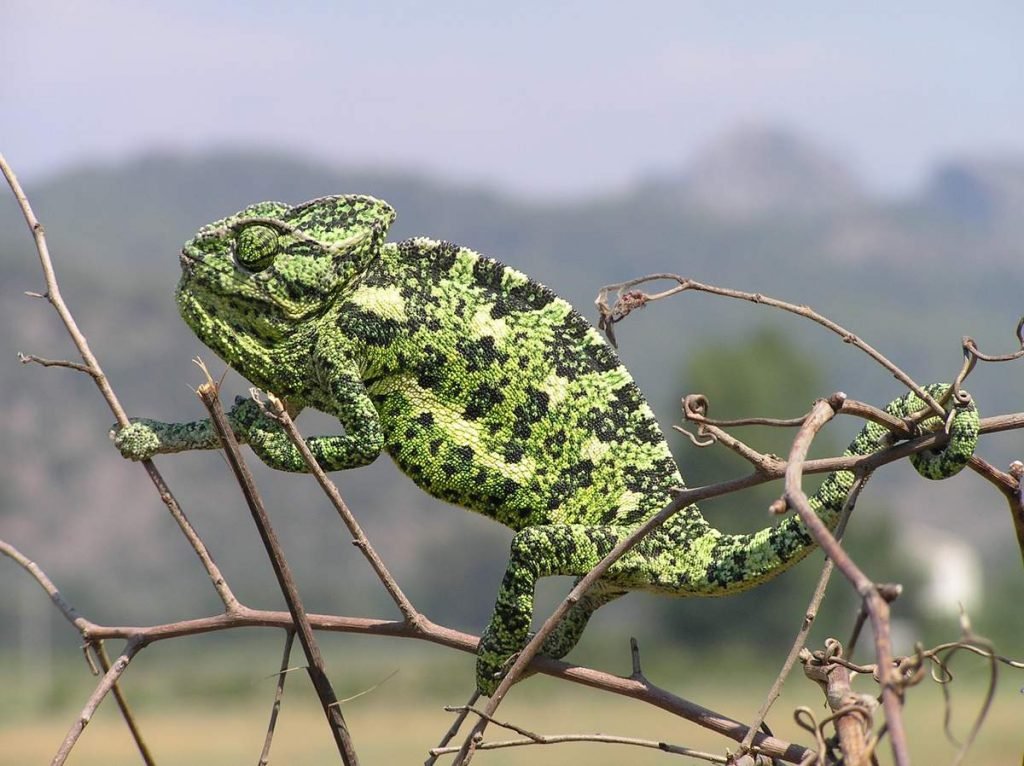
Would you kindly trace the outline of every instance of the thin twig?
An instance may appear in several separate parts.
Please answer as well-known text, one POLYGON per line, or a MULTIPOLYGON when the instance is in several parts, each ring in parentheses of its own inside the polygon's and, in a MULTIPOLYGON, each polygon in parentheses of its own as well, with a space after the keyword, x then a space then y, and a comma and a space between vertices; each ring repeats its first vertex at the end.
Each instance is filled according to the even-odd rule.
POLYGON ((248 468, 241 457, 237 441, 220 404, 217 389, 212 377, 207 373, 207 381, 197 388, 197 394, 210 413, 211 421, 222 443, 226 456, 240 486, 269 557, 308 663, 307 670, 320 701, 343 763, 347 766, 357 766, 358 758, 337 698, 326 672, 324 662, 289 566, 248 468))
POLYGON ((354 544, 361 551, 410 626, 416 627, 422 620, 422 616, 405 595, 396 581, 363 532, 354 515, 344 501, 334 483, 319 465, 302 436, 297 429, 283 402, 273 394, 267 393, 273 410, 272 415, 283 427, 309 469, 336 510, 352 536, 354 544))
MULTIPOLYGON (((470 706, 462 708, 445 708, 451 712, 458 712, 472 713, 497 726, 508 729, 523 736, 523 739, 482 742, 477 745, 477 750, 485 750, 534 745, 544 745, 585 742, 596 742, 614 744, 622 744, 658 750, 668 753, 688 756, 713 763, 727 764, 730 758, 659 741, 600 734, 543 735, 525 729, 509 722, 499 721, 470 706)), ((438 747, 431 749, 430 754, 434 757, 459 751, 457 747, 438 747)))
MULTIPOLYGON (((122 716, 130 732, 143 761, 148 766, 155 766, 155 761, 148 747, 143 739, 141 732, 119 684, 114 683, 112 691, 122 716)), ((111 663, 105 648, 105 644, 101 641, 89 643, 89 648, 93 653, 100 669, 105 673, 109 672, 111 668, 111 663)))
MULTIPOLYGON (((474 689, 465 705, 455 708, 445 708, 449 711, 457 711, 456 717, 437 745, 429 751, 430 757, 425 761, 424 766, 433 766, 440 755, 449 752, 447 745, 459 731, 470 711, 474 707, 480 696, 479 692, 474 689)), ((453 749, 457 751, 458 747, 453 749)))
POLYGON ((34 363, 44 367, 62 367, 70 369, 95 377, 96 372, 86 365, 66 360, 57 360, 45 358, 30 354, 19 352, 18 355, 19 361, 23 364, 34 363))
POLYGON ((51 766, 63 766, 85 728, 90 722, 94 713, 108 692, 114 687, 132 659, 144 647, 145 641, 138 639, 130 639, 126 644, 120 655, 110 666, 103 676, 79 715, 71 727, 51 762, 51 766))
MULTIPOLYGON (((748 733, 741 744, 741 749, 748 750, 752 743, 754 733, 760 728, 773 704, 779 697, 783 686, 804 647, 821 605, 834 567, 833 560, 826 558, 800 628, 796 636, 784 663, 750 726, 748 733)), ((868 480, 868 476, 859 476, 844 504, 835 534, 837 540, 841 540, 847 523, 860 494, 868 480)))
POLYGON ((275 687, 275 694, 272 706, 272 710, 264 743, 257 766, 266 766, 269 762, 269 755, 283 696, 285 683, 290 660, 291 651, 295 635, 295 630, 287 630, 280 669, 275 687))
POLYGON ((602 287, 595 302, 601 314, 600 326, 607 331, 611 326, 624 318, 635 308, 689 290, 698 291, 769 306, 807 318, 840 336, 843 341, 856 347, 868 355, 919 396, 933 412, 940 414, 945 413, 941 405, 901 369, 869 344, 850 331, 806 305, 797 305, 758 293, 753 293, 707 285, 676 274, 663 273, 650 275, 623 282, 602 287), (652 295, 633 290, 638 285, 661 280, 676 281, 677 287, 652 295), (608 296, 613 290, 621 297, 614 306, 608 307, 608 296))
MULTIPOLYGON (((50 256, 43 226, 36 217, 28 200, 13 171, 0 152, 0 170, 9 184, 33 236, 47 288, 45 296, 60 318, 84 362, 85 371, 94 381, 120 427, 129 425, 128 418, 88 343, 62 297, 50 256)), ((152 460, 140 461, 162 500, 200 560, 222 602, 229 611, 238 603, 204 543, 180 506, 152 460)))
POLYGON ((895 762, 899 766, 908 766, 910 761, 906 735, 902 719, 899 679, 894 677, 893 660, 889 630, 889 606, 879 594, 873 583, 859 568, 837 542, 825 524, 814 512, 802 487, 803 462, 814 436, 836 413, 831 403, 822 399, 815 404, 806 423, 802 426, 794 440, 787 467, 784 498, 788 506, 796 510, 809 533, 853 585, 867 607, 873 627, 884 709, 895 762))

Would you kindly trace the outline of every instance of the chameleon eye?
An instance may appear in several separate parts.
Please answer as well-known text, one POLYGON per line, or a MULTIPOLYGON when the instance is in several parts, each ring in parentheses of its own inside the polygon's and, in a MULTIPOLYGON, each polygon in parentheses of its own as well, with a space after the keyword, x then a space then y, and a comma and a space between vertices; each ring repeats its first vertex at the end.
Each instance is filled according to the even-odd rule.
POLYGON ((250 271, 260 271, 269 266, 278 250, 278 233, 270 227, 258 224, 245 227, 236 234, 236 241, 235 256, 239 264, 250 271))

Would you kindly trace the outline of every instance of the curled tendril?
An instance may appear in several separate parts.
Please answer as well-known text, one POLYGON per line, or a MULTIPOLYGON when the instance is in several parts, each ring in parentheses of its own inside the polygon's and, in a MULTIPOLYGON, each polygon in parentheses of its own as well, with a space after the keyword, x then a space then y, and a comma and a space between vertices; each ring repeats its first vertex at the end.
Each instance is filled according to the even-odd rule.
POLYGON ((954 383, 953 388, 958 391, 959 387, 967 376, 972 372, 978 361, 991 362, 999 362, 1012 361, 1024 357, 1024 317, 1021 317, 1016 326, 1014 334, 1018 343, 1018 349, 1011 353, 996 355, 984 353, 978 349, 976 341, 967 335, 963 337, 962 344, 964 359, 964 364, 954 383))
POLYGON ((681 399, 683 415, 686 420, 698 423, 698 428, 695 434, 679 425, 672 425, 673 430, 683 434, 697 447, 702 448, 710 446, 718 442, 714 434, 708 433, 703 426, 709 407, 709 400, 702 394, 691 394, 681 399))

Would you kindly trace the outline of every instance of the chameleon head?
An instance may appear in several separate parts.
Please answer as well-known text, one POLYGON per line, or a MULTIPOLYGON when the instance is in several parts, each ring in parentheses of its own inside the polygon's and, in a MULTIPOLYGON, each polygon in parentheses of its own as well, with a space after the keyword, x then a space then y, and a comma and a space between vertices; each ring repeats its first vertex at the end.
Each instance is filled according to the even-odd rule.
POLYGON ((241 341, 272 347, 311 318, 323 314, 377 255, 395 211, 386 203, 367 196, 346 195, 320 198, 293 207, 277 202, 261 202, 204 227, 184 247, 181 254, 182 275, 175 294, 181 315, 200 339, 232 364, 243 363, 241 341))

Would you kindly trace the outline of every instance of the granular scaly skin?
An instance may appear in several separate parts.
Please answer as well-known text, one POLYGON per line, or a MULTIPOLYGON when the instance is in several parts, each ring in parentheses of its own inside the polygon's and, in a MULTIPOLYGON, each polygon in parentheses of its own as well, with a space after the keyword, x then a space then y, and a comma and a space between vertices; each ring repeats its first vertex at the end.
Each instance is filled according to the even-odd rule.
MULTIPOLYGON (((506 662, 528 640, 536 579, 552 575, 583 576, 643 520, 666 505, 683 482, 648 404, 608 344, 569 304, 518 271, 451 243, 419 238, 395 244, 383 241, 395 213, 386 203, 363 195, 321 198, 295 207, 273 202, 260 203, 201 229, 184 247, 177 299, 181 314, 199 338, 250 381, 285 398, 293 414, 308 406, 336 416, 345 434, 311 437, 306 443, 326 471, 370 464, 384 449, 413 481, 436 497, 486 515, 516 531, 494 613, 478 649, 477 687, 489 694, 506 662)), ((711 527, 692 504, 624 555, 573 609, 543 647, 548 656, 561 657, 576 644, 593 610, 632 589, 681 596, 718 596, 744 590, 780 573, 809 553, 813 542, 798 517, 749 535, 726 535, 711 527)), ((208 420, 176 424, 137 419, 114 437, 120 451, 129 458, 219 446, 208 420)), ((301 472, 307 467, 283 431, 250 400, 239 398, 228 416, 237 435, 269 466, 301 472)), ((943 478, 959 471, 973 452, 978 432, 978 413, 970 403, 956 405, 949 443, 940 454, 919 456, 914 463, 928 478, 943 478)), ((826 524, 834 525, 854 478, 850 472, 831 473, 811 502, 826 524)), ((869 423, 848 448, 847 454, 865 454, 879 449, 888 431, 869 423)), ((912 393, 888 405, 891 413, 903 418, 923 405, 912 393)), ((941 396, 945 386, 931 386, 929 393, 941 396)))

